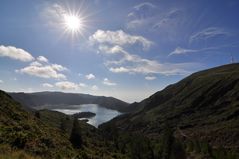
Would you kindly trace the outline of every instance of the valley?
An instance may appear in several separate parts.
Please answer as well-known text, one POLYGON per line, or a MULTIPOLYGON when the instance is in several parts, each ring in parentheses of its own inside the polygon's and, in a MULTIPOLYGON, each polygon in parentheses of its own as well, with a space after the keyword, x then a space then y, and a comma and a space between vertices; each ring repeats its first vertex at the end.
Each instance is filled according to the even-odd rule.
MULTIPOLYGON (((17 98, 2 91, 0 95, 0 143, 2 156, 21 155, 28 159, 30 155, 34 158, 91 158, 146 159, 211 159, 238 159, 239 147, 239 143, 237 139, 239 134, 239 116, 238 112, 239 108, 239 64, 230 64, 198 72, 191 75, 182 80, 177 83, 170 85, 163 90, 138 103, 134 103, 128 106, 132 111, 122 114, 118 112, 114 115, 109 115, 106 108, 94 104, 74 105, 51 110, 44 109, 40 110, 34 109, 26 109, 22 102, 16 102, 17 98), (96 125, 89 120, 90 125, 83 121, 79 120, 71 115, 80 112, 91 112, 97 114, 88 119, 97 118, 98 113, 106 115, 101 117, 107 120, 96 125)), ((29 101, 34 101, 29 98, 29 101)))

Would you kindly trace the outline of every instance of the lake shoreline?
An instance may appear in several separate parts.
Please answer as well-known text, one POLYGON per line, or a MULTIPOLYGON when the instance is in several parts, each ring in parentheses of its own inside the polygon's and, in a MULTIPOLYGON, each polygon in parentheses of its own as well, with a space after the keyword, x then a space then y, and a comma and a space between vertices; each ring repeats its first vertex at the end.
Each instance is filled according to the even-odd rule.
POLYGON ((98 128, 98 126, 122 114, 122 113, 116 110, 109 109, 96 104, 84 104, 80 105, 67 105, 66 107, 62 107, 57 109, 50 109, 56 111, 63 113, 67 115, 71 115, 84 113, 88 112, 87 115, 91 114, 91 116, 83 117, 78 119, 83 119, 88 120, 87 123, 97 128, 98 128), (94 116, 92 115, 95 114, 94 116))

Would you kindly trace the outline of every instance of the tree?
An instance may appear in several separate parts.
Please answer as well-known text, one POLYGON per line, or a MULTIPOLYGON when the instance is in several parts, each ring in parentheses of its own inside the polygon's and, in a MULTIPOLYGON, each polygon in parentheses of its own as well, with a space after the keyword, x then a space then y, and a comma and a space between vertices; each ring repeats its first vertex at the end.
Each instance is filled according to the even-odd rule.
POLYGON ((72 132, 71 130, 70 140, 74 148, 81 148, 82 144, 82 139, 81 132, 80 128, 81 130, 79 122, 77 118, 75 118, 73 123, 72 132))
POLYGON ((69 127, 70 121, 68 117, 64 118, 66 119, 61 119, 60 128, 61 130, 68 133, 69 132, 70 134, 69 130, 70 131, 69 127))
POLYGON ((40 112, 38 111, 35 112, 35 117, 39 118, 40 120, 40 112))

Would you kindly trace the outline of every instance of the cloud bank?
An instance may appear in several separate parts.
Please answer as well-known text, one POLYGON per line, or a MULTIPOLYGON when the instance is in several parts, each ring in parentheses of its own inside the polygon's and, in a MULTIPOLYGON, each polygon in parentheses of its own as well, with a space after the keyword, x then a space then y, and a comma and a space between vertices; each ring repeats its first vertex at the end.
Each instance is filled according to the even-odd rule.
POLYGON ((181 63, 177 64, 169 63, 159 63, 158 61, 154 60, 147 59, 135 54, 133 54, 124 49, 126 44, 131 45, 137 43, 141 43, 144 49, 149 47, 154 43, 141 36, 133 36, 126 33, 122 31, 109 31, 97 30, 93 35, 89 37, 89 41, 94 44, 97 48, 99 53, 103 55, 110 55, 110 60, 106 60, 105 65, 108 69, 110 71, 114 73, 118 73, 141 74, 145 74, 143 75, 152 74, 175 75, 184 75, 190 73, 186 69, 191 67, 195 65, 195 63, 181 63))

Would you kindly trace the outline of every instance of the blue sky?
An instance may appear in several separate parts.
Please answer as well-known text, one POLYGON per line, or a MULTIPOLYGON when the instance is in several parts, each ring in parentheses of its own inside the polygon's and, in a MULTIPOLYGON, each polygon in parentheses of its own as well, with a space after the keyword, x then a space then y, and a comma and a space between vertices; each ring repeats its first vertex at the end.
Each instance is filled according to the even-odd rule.
POLYGON ((239 58, 239 23, 238 19, 239 11, 239 0, 213 0, 209 2, 205 0, 150 0, 146 1, 134 0, 115 1, 111 0, 71 0, 67 1, 61 0, 43 0, 39 1, 25 0, 1 0, 0 9, 0 89, 17 92, 56 91, 87 93, 97 95, 113 96, 128 102, 139 101, 170 84, 174 83, 196 71, 229 63, 232 56, 236 62, 239 58), (80 26, 77 31, 72 31, 66 23, 65 16, 73 15, 80 19, 80 26))

